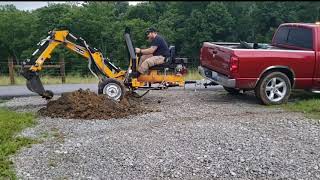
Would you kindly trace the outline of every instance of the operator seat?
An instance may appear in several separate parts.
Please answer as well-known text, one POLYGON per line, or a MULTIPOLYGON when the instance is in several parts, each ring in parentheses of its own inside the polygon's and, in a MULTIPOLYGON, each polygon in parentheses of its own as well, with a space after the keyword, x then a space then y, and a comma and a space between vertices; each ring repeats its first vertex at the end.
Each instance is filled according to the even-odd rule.
POLYGON ((169 57, 168 57, 165 59, 165 63, 172 64, 174 62, 175 54, 175 46, 170 46, 169 49, 169 55, 170 53, 169 57))
POLYGON ((165 63, 151 67, 150 70, 160 70, 165 68, 169 68, 174 69, 175 67, 175 46, 170 46, 169 49, 169 55, 170 53, 169 57, 166 57, 165 59, 165 63))

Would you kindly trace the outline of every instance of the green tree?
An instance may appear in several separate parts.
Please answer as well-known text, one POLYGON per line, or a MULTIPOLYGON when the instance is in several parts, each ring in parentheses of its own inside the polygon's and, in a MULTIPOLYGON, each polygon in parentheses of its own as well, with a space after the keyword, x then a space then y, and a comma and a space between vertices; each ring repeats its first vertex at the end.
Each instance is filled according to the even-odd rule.
POLYGON ((187 24, 186 31, 188 32, 186 33, 188 40, 183 42, 184 47, 183 51, 187 55, 196 59, 199 55, 199 51, 203 41, 223 41, 229 37, 232 31, 231 27, 233 23, 233 19, 224 4, 220 2, 212 2, 203 10, 193 10, 187 24))
MULTIPOLYGON (((111 1, 106 2, 89 1, 80 6, 76 3, 71 2, 63 4, 50 4, 46 7, 31 11, 22 11, 17 9, 12 5, 0 6, 0 56, 2 62, 0 71, 6 73, 7 69, 6 65, 8 55, 16 56, 18 60, 29 58, 37 47, 37 43, 47 36, 47 32, 56 29, 67 29, 76 36, 84 38, 90 46, 98 49, 115 64, 123 68, 128 66, 128 55, 124 38, 124 27, 130 27, 132 39, 135 47, 146 47, 150 45, 147 41, 144 33, 146 28, 152 26, 156 27, 161 35, 163 35, 170 45, 175 45, 178 55, 194 59, 193 64, 198 62, 200 49, 204 41, 235 41, 244 40, 250 42, 263 42, 270 43, 272 36, 276 29, 281 23, 292 22, 302 22, 313 23, 320 19, 320 2, 291 2, 287 1, 277 2, 212 2, 208 1, 178 2, 169 2, 151 1, 131 6, 126 2, 111 1)), ((57 62, 61 55, 66 59, 66 71, 82 74, 89 74, 87 66, 88 62, 78 55, 63 48, 57 48, 53 54, 51 60, 45 63, 57 62)))

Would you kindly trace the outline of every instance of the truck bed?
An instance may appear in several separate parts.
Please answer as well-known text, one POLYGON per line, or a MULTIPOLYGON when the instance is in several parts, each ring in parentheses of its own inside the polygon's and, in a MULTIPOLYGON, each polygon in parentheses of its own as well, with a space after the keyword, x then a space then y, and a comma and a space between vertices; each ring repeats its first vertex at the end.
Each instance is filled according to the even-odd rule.
MULTIPOLYGON (((244 47, 243 47, 239 44, 241 43, 229 42, 209 42, 209 43, 217 45, 227 47, 225 48, 236 49, 249 49, 244 47)), ((252 47, 252 50, 257 49, 268 49, 272 50, 273 49, 282 50, 280 49, 285 50, 291 50, 287 48, 282 48, 270 45, 271 44, 263 43, 259 43, 257 44, 257 48, 253 48, 254 47, 254 43, 247 43, 252 47)), ((293 48, 292 50, 294 50, 293 48)))

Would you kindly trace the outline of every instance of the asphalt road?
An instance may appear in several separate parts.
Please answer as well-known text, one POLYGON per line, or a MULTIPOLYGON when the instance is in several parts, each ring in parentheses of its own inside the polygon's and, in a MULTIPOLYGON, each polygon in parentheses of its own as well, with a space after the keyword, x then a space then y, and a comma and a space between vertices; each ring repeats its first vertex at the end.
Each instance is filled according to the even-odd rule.
MULTIPOLYGON (((27 89, 26 85, 17 85, 15 86, 1 86, 0 89, 0 98, 7 98, 18 97, 33 96, 37 95, 37 94, 27 89)), ((44 87, 46 90, 50 90, 55 94, 60 94, 64 92, 67 92, 76 90, 82 88, 82 89, 86 89, 88 88, 92 90, 93 91, 97 91, 97 84, 56 84, 52 85, 44 85, 44 87)))
MULTIPOLYGON (((0 86, 0 99, 10 99, 14 97, 20 97, 37 96, 37 94, 27 89, 26 85, 17 85, 13 86, 0 86)), ((97 92, 98 88, 97 84, 56 84, 52 85, 44 85, 45 90, 51 90, 55 95, 59 95, 62 93, 67 92, 71 92, 80 89, 80 88, 85 89, 89 89, 92 91, 97 92)), ((203 83, 207 82, 203 80, 202 80, 195 84, 186 84, 185 87, 174 87, 169 89, 173 89, 180 88, 193 89, 197 89, 204 88, 203 83)), ((214 88, 211 86, 207 87, 210 88, 214 88)), ((220 87, 222 86, 217 86, 220 87)))

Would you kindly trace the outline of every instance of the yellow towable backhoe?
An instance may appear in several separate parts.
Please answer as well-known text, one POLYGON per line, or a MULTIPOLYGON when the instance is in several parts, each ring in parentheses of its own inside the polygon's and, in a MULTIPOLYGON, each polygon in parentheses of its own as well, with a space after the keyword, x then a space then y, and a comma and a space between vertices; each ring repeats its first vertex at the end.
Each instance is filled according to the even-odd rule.
POLYGON ((39 77, 39 71, 41 71, 43 63, 51 58, 51 54, 58 45, 62 45, 68 49, 82 56, 88 60, 88 67, 90 71, 98 80, 98 94, 105 94, 110 98, 116 100, 121 100, 125 93, 126 89, 133 92, 139 89, 146 89, 147 91, 155 89, 161 89, 173 86, 184 86, 185 82, 184 77, 187 71, 186 66, 187 62, 185 58, 175 58, 175 47, 170 45, 170 57, 167 57, 165 63, 163 64, 152 67, 147 74, 136 77, 137 68, 141 55, 135 53, 130 34, 130 29, 126 27, 124 36, 129 56, 129 66, 127 70, 123 70, 111 63, 109 59, 104 57, 102 53, 95 48, 91 48, 83 38, 74 36, 67 30, 55 30, 48 32, 49 36, 38 43, 39 47, 33 54, 31 58, 24 61, 22 65, 21 73, 27 80, 27 87, 30 91, 40 94, 43 98, 50 99, 53 97, 53 92, 49 90, 45 90, 39 77), (26 68, 26 65, 31 65, 31 68, 26 68), (157 87, 151 86, 158 83, 157 87))

